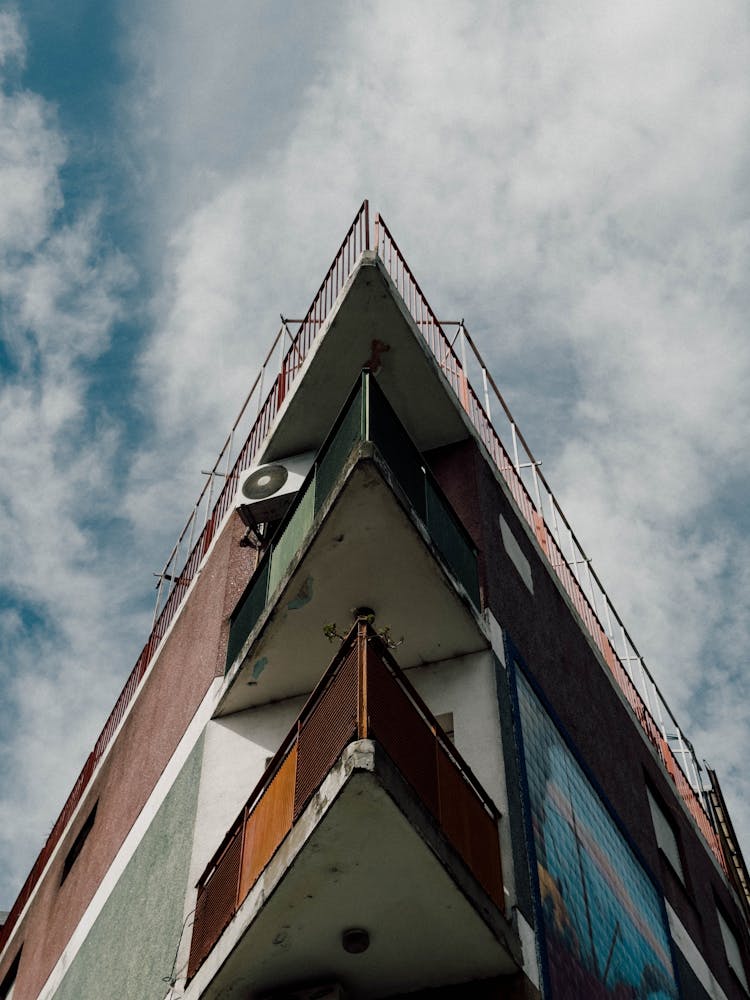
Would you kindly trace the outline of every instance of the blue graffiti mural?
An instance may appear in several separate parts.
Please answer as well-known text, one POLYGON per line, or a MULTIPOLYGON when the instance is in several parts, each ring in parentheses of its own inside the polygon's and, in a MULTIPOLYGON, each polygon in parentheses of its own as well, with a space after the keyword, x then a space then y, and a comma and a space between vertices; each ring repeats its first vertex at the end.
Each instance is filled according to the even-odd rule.
POLYGON ((677 1000, 678 996, 663 908, 657 890, 520 671, 517 685, 533 836, 536 857, 548 985, 553 1000, 599 1000, 677 1000))

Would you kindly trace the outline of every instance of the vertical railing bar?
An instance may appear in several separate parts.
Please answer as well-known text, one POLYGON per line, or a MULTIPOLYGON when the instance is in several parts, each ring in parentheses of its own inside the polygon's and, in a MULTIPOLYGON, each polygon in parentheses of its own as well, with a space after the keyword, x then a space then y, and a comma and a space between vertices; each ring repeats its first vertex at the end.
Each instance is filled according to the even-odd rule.
POLYGON ((589 596, 594 610, 598 617, 598 612, 596 598, 596 594, 593 582, 590 566, 591 561, 589 557, 584 557, 584 563, 588 585, 589 596))
POLYGON ((571 565, 576 579, 580 587, 581 582, 580 579, 580 573, 579 569, 577 548, 573 534, 569 527, 567 528, 568 534, 569 544, 571 555, 571 565))
POLYGON ((539 483, 537 472, 537 462, 532 461, 531 466, 532 479, 534 487, 536 499, 537 509, 543 516, 543 513, 539 483))
POLYGON ((482 364, 481 369, 483 387, 484 403, 488 420, 492 423, 492 417, 491 412, 486 369, 482 364))
POLYGON ((511 421, 512 446, 514 463, 517 474, 520 476, 520 467, 517 432, 515 422, 511 421))
POLYGON ((360 617, 357 624, 357 666, 358 688, 358 723, 359 739, 368 739, 368 692, 367 687, 368 681, 367 658, 367 625, 365 619, 360 617))
POLYGON ((181 538, 179 538, 174 551, 174 556, 171 565, 171 579, 169 582, 169 592, 168 596, 170 597, 176 586, 178 575, 179 577, 179 562, 180 556, 181 538))
POLYGON ((162 589, 164 581, 164 575, 160 573, 157 588, 157 593, 154 614, 152 622, 151 631, 154 629, 159 613, 159 605, 160 605, 162 589))
POLYGON ((622 657, 626 664, 627 671, 634 683, 633 674, 631 663, 624 626, 620 622, 620 630, 622 645, 622 657))
POLYGON ((197 518, 197 514, 198 510, 197 505, 193 511, 190 521, 191 526, 189 539, 187 548, 189 553, 192 553, 193 548, 195 525, 197 518))
POLYGON ((651 691, 644 669, 643 658, 636 653, 633 658, 638 665, 642 693, 644 701, 652 717, 656 722, 651 691))
POLYGON ((226 449, 226 456, 227 460, 225 464, 225 479, 228 483, 230 473, 232 468, 232 450, 234 438, 234 428, 230 433, 228 443, 226 449))
POLYGON ((210 516, 212 509, 213 488, 214 480, 213 470, 209 475, 208 495, 207 500, 203 527, 205 528, 210 516))
POLYGON ((608 635, 611 641, 613 639, 614 633, 610 610, 610 604, 606 594, 604 594, 604 606, 606 621, 608 635))

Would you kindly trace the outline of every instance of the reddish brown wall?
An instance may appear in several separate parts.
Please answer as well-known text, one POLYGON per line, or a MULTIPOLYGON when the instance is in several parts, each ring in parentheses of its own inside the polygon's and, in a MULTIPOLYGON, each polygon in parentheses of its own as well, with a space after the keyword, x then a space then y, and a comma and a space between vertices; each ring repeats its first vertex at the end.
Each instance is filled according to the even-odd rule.
POLYGON ((34 1000, 51 972, 113 860, 175 750, 214 677, 223 674, 230 614, 256 563, 255 549, 238 545, 245 529, 235 515, 222 531, 117 738, 82 803, 80 809, 34 899, 0 971, 0 982, 22 941, 23 950, 14 996, 18 1000, 34 1000), (60 884, 64 858, 98 798, 96 821, 80 855, 64 883, 60 884))
POLYGON ((704 956, 729 998, 746 996, 728 970, 718 924, 714 893, 738 927, 744 926, 736 905, 691 821, 687 818, 674 789, 639 730, 639 725, 621 700, 556 585, 536 545, 528 537, 511 504, 473 443, 468 441, 428 454, 430 465, 480 551, 483 599, 510 637, 659 883, 666 897, 704 956), (666 804, 680 834, 686 872, 687 890, 673 874, 657 847, 646 795, 646 775, 666 804), (534 593, 530 594, 504 549, 497 519, 503 514, 532 569, 534 593))

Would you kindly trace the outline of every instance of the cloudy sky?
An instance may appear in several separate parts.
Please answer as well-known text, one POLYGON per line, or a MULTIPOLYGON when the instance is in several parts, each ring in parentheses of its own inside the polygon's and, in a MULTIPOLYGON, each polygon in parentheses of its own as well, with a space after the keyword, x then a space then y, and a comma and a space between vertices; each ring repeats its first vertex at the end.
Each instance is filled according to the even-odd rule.
POLYGON ((439 316, 465 319, 623 618, 696 748, 720 772, 747 855, 750 851, 750 700, 747 696, 750 569, 750 337, 750 11, 744 0, 466 2, 462 0, 284 3, 237 0, 28 0, 11 7, 0 2, 0 847, 0 909, 9 907, 148 634, 153 608, 155 571, 160 570, 283 314, 302 316, 363 196, 384 215, 439 316))

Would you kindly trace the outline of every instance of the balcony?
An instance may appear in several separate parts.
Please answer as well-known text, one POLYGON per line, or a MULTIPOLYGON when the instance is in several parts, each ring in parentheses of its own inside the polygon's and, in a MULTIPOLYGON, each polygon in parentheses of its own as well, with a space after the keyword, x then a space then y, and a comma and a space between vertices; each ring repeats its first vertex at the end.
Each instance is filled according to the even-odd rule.
POLYGON ((370 605, 397 637, 406 636, 407 642, 397 651, 401 667, 462 655, 489 646, 479 616, 480 597, 476 551, 471 540, 370 372, 362 373, 316 457, 315 464, 272 539, 231 619, 227 658, 228 687, 219 712, 224 715, 263 703, 310 692, 318 678, 315 666, 327 657, 324 624, 350 620, 352 607, 370 605))
POLYGON ((350 997, 363 998, 438 984, 508 974, 519 968, 518 948, 505 916, 497 810, 366 619, 359 618, 199 880, 189 965, 189 996, 218 997, 230 985, 249 997, 305 979, 337 979, 350 997), (342 931, 353 926, 367 929, 371 945, 365 953, 351 956, 341 946, 342 931))

